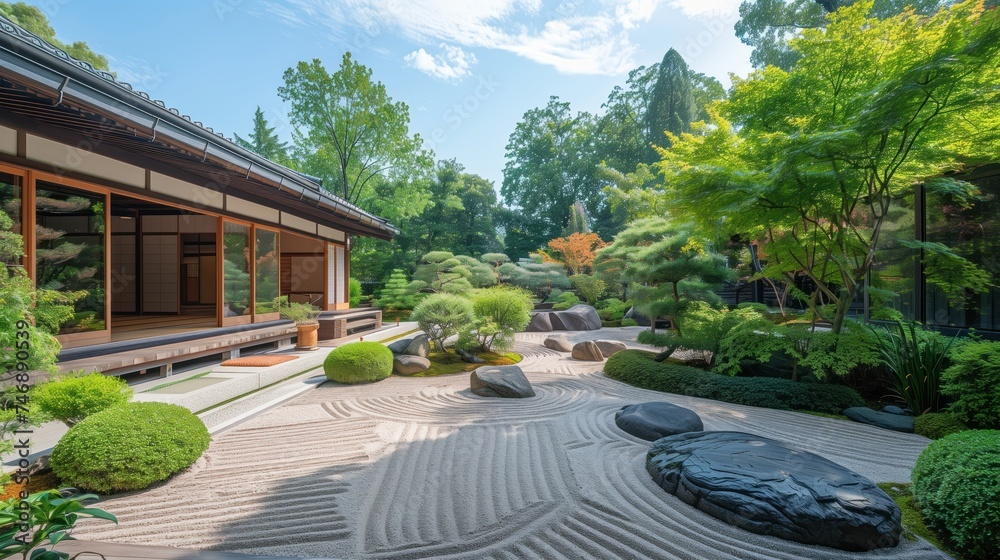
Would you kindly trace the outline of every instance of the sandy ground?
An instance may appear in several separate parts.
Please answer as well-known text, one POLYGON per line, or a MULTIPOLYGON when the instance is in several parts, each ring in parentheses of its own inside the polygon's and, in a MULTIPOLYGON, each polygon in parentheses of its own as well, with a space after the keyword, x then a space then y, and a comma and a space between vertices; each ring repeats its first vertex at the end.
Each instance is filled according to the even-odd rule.
MULTIPOLYGON (((623 558, 746 559, 947 558, 923 541, 904 541, 896 548, 861 554, 801 545, 736 529, 690 507, 657 487, 643 468, 648 444, 616 428, 613 414, 624 404, 660 400, 688 407, 702 416, 706 430, 739 430, 774 438, 826 457, 877 481, 907 481, 913 463, 929 440, 840 420, 734 405, 637 389, 603 377, 601 364, 580 362, 539 345, 546 335, 520 334, 515 350, 526 356, 521 365, 536 389, 537 397, 517 400, 479 398, 469 391, 468 374, 431 378, 392 378, 367 386, 324 385, 215 437, 210 449, 192 469, 151 490, 106 500, 102 505, 120 518, 120 526, 83 520, 73 536, 89 540, 307 557, 383 559, 410 558, 623 558)), ((571 334, 571 339, 634 339, 637 328, 571 334)))

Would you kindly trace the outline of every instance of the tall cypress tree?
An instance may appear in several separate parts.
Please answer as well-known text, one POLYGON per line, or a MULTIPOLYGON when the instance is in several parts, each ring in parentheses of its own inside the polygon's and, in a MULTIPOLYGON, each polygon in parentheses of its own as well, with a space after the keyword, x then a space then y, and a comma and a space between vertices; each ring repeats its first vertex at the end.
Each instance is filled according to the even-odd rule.
MULTIPOLYGON (((676 135, 689 131, 690 123, 697 118, 698 109, 694 99, 690 73, 687 65, 682 56, 672 47, 665 55, 660 65, 657 80, 652 91, 652 96, 646 113, 647 129, 649 133, 646 144, 668 147, 670 142, 664 135, 664 130, 676 135)), ((651 147, 646 150, 647 163, 651 164, 659 160, 659 157, 651 147)))
POLYGON ((289 165, 289 160, 287 143, 280 141, 278 135, 274 133, 276 127, 269 127, 262 110, 258 105, 254 117, 253 130, 249 138, 243 138, 234 133, 235 141, 240 147, 252 151, 265 158, 283 165, 289 165))

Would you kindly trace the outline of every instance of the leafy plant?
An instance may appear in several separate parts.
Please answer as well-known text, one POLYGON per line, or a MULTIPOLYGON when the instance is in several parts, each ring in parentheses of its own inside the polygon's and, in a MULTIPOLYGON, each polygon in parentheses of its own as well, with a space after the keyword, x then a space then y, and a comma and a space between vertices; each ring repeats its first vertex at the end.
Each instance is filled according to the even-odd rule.
POLYGON ((585 301, 591 305, 595 305, 598 301, 605 291, 605 282, 592 275, 578 274, 570 277, 570 280, 577 289, 585 301))
POLYGON ((914 432, 930 439, 939 439, 945 436, 964 431, 968 429, 956 416, 950 413, 936 413, 932 412, 920 415, 914 419, 914 432))
POLYGON ((318 320, 319 311, 309 304, 294 302, 289 302, 286 296, 281 296, 275 300, 275 304, 279 311, 282 318, 293 321, 299 326, 318 324, 318 320))
POLYGON ((64 560, 70 557, 68 553, 46 549, 42 545, 46 543, 53 546, 65 539, 79 518, 91 518, 102 519, 118 523, 115 516, 101 509, 86 506, 86 502, 96 502, 99 498, 93 494, 74 495, 74 489, 40 491, 20 499, 10 499, 0 502, 0 558, 19 554, 23 560, 64 560), (20 533, 30 534, 30 539, 17 539, 20 533), (23 516, 26 511, 27 521, 23 516))
POLYGON ((414 310, 411 316, 411 320, 417 321, 418 325, 428 336, 440 351, 446 351, 445 341, 450 337, 456 335, 464 328, 475 321, 475 316, 472 305, 467 298, 451 294, 433 294, 420 303, 414 310))
POLYGON ((571 292, 564 292, 559 294, 559 295, 554 301, 553 309, 558 310, 566 310, 576 305, 581 303, 581 301, 575 293, 571 292))
POLYGON ((67 426, 72 427, 90 415, 112 407, 124 405, 130 401, 133 391, 122 378, 96 373, 81 376, 65 376, 36 386, 31 401, 39 407, 40 411, 52 418, 64 422, 67 426))
POLYGON ((379 381, 390 376, 393 368, 393 353, 384 345, 377 342, 370 342, 360 341, 346 344, 334 349, 326 358, 323 363, 324 371, 328 379, 341 383, 362 383, 379 381))
POLYGON ((376 305, 381 308, 387 311, 391 311, 412 310, 416 304, 416 297, 410 293, 407 288, 408 284, 405 273, 400 269, 395 269, 392 273, 376 300, 376 305))
POLYGON ((987 429, 1000 429, 1000 370, 1000 342, 968 342, 955 349, 951 357, 951 366, 943 372, 942 393, 956 398, 947 410, 970 426, 987 429))
POLYGON ((903 323, 899 322, 884 327, 884 336, 880 335, 878 329, 871 327, 880 344, 878 348, 889 375, 889 379, 896 395, 906 402, 907 406, 917 414, 940 411, 941 405, 941 374, 945 368, 948 351, 956 338, 946 339, 934 336, 919 338, 916 325, 912 323, 904 327, 903 323))
POLYGON ((513 345, 514 333, 523 330, 530 321, 533 306, 528 291, 511 287, 495 287, 480 290, 472 297, 472 307, 476 317, 475 325, 467 331, 476 339, 478 349, 485 352, 508 350, 513 345))
POLYGON ((362 288, 360 280, 353 278, 349 278, 349 306, 353 308, 358 306, 361 300, 362 294, 362 288))

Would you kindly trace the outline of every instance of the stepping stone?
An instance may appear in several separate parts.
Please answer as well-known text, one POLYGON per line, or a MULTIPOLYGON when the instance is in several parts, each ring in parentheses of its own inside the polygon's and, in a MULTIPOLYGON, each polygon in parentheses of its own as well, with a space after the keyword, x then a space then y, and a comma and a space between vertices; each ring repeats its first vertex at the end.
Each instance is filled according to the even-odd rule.
POLYGON ((555 350, 562 352, 572 352, 572 345, 565 334, 556 335, 550 336, 543 341, 543 346, 555 350))
POLYGON ((520 367, 513 365, 507 366, 486 366, 478 368, 471 373, 470 380, 471 389, 474 394, 485 397, 523 398, 536 396, 533 389, 520 367))
POLYGON ((914 417, 886 412, 879 412, 866 407, 853 407, 842 410, 842 414, 854 421, 904 433, 914 433, 914 417))
POLYGON ((901 534, 900 511, 895 502, 872 482, 848 469, 812 453, 792 449, 775 440, 738 432, 693 432, 667 437, 656 441, 648 452, 646 466, 654 481, 665 490, 698 509, 733 525, 755 533, 774 536, 801 543, 854 551, 865 551, 896 546, 901 534))
POLYGON ((604 360, 604 356, 596 342, 592 341, 584 341, 576 344, 572 349, 572 358, 583 361, 593 361, 600 362, 604 360))
POLYGON ((594 307, 583 304, 578 304, 565 311, 541 311, 534 314, 529 324, 526 328, 526 332, 576 331, 598 330, 602 327, 599 315, 594 307))
POLYGON ((615 415, 616 424, 625 432, 645 440, 654 441, 667 436, 690 432, 699 432, 703 430, 703 422, 696 413, 688 409, 665 402, 649 402, 622 407, 615 415))
POLYGON ((393 372, 400 375, 413 375, 428 370, 431 365, 430 361, 426 358, 418 356, 414 356, 405 354, 394 355, 393 368, 393 372))
POLYGON ((600 350, 604 358, 608 358, 618 352, 627 350, 627 346, 623 342, 617 341, 601 340, 597 340, 596 343, 600 350))

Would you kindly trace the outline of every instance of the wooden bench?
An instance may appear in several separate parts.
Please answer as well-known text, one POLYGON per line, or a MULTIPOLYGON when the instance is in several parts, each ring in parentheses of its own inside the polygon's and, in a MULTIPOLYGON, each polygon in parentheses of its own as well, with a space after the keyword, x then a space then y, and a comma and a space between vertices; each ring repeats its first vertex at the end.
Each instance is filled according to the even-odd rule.
POLYGON ((363 310, 344 313, 336 313, 327 315, 321 314, 318 320, 320 325, 318 336, 318 340, 332 340, 346 337, 359 332, 381 328, 382 324, 382 311, 378 309, 363 310))

